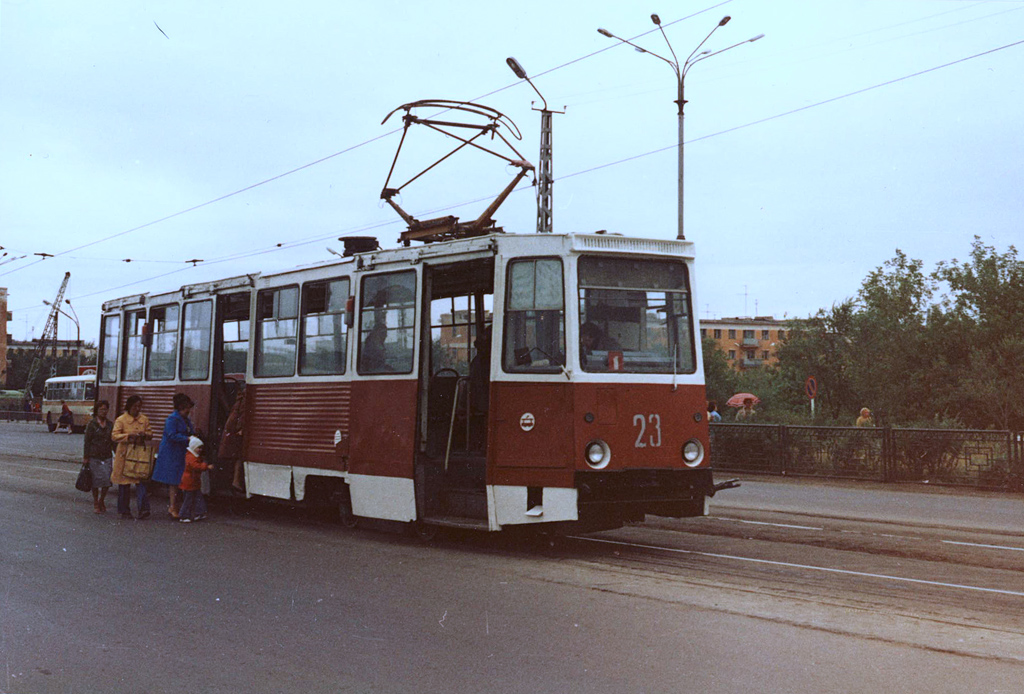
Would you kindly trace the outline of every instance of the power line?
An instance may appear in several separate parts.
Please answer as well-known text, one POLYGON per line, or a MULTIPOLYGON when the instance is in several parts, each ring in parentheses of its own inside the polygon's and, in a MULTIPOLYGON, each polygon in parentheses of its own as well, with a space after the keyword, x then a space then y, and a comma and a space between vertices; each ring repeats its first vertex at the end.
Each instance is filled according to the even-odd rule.
MULTIPOLYGON (((683 144, 689 144, 745 129, 814 108, 862 94, 883 87, 888 86, 1007 49, 1018 46, 1024 45, 1024 40, 1021 40, 937 66, 923 70, 834 97, 750 122, 689 140, 683 144)), ((578 171, 555 180, 563 180, 638 159, 658 153, 678 149, 678 144, 671 145, 578 171)))
MULTIPOLYGON (((683 144, 688 144, 717 137, 835 102, 898 83, 1004 50, 1024 44, 1024 39, 937 66, 923 70, 801 107, 695 138, 683 144)), ((261 255, 320 242, 344 234, 336 231, 330 234, 316 237, 288 244, 281 244, 265 249, 227 256, 204 263, 210 265, 261 255)), ((678 143, 561 176, 556 181, 572 178, 677 148, 678 143)), ((127 284, 75 297, 77 299, 84 298, 168 276, 191 268, 177 270, 127 284)), ((426 211, 418 214, 435 214, 478 203, 490 198, 479 198, 426 211)), ((364 226, 346 233, 351 234, 397 224, 397 220, 364 226)), ((514 193, 530 190, 530 185, 515 189, 514 193)))
MULTIPOLYGON (((104 237, 55 254, 54 256, 64 256, 79 250, 124 236, 215 204, 302 171, 390 136, 401 132, 403 128, 397 128, 316 160, 239 189, 149 222, 104 237)), ((609 46, 536 74, 535 78, 551 73, 592 57, 617 46, 609 46)), ((732 0, 723 1, 664 25, 669 26, 695 17, 730 3, 732 0)), ((519 80, 477 97, 471 100, 475 102, 519 85, 522 83, 519 80)), ((22 270, 41 261, 37 261, 0 274, 0 277, 22 270)), ((639 38, 658 30, 652 29, 633 38, 639 38)))
MULTIPOLYGON (((1022 40, 889 80, 841 95, 692 139, 683 144, 688 144, 721 136, 855 96, 921 76, 1024 44, 1022 40)), ((221 257, 204 263, 210 265, 261 255, 311 244, 339 236, 338 231, 329 234, 291 243, 281 243, 269 248, 221 257)), ((564 180, 678 148, 677 143, 561 176, 557 180, 564 180)), ((75 297, 75 300, 158 279, 190 269, 186 267, 145 279, 75 297)), ((490 199, 478 198, 427 211, 419 214, 434 214, 455 209, 490 199)), ((367 225, 340 235, 350 234, 396 224, 398 220, 367 225)), ((297 171, 356 148, 365 142, 294 170, 297 171)), ((519 193, 530 189, 530 185, 514 190, 519 193)), ((191 209, 195 209, 217 201, 213 200, 191 209)), ((247 190, 263 184, 259 183, 242 190, 247 190)), ((28 267, 42 261, 41 259, 23 267, 28 267)), ((289 175, 285 173, 267 181, 289 175)), ((385 134, 367 142, 371 142, 387 135, 385 134)), ((143 226, 155 224, 158 220, 143 226)), ((219 200, 230 196, 222 196, 219 200)), ((183 211, 173 216, 187 212, 183 211)))

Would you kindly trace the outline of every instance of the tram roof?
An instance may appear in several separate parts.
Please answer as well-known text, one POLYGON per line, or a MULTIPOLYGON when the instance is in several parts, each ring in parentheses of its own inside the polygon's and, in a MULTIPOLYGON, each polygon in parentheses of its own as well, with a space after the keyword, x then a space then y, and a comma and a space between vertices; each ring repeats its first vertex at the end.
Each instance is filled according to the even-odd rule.
POLYGON ((329 271, 352 263, 360 270, 396 263, 415 262, 450 257, 453 261, 477 255, 501 253, 505 255, 533 255, 537 254, 566 255, 585 253, 601 253, 693 259, 695 246, 692 241, 639 238, 604 232, 591 233, 545 234, 513 234, 503 233, 437 242, 414 246, 372 250, 342 258, 326 260, 270 274, 255 273, 206 282, 184 285, 178 289, 157 294, 141 293, 115 299, 103 303, 103 312, 172 302, 182 299, 208 297, 255 286, 260 279, 276 278, 323 269, 329 271))

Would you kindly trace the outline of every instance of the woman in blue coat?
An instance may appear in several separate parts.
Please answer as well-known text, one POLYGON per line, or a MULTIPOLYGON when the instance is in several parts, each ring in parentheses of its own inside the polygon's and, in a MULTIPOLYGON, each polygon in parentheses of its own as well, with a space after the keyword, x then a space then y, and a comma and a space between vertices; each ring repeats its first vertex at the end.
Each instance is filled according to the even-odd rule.
POLYGON ((168 485, 170 502, 168 511, 172 517, 177 518, 181 502, 179 488, 185 467, 185 454, 190 438, 194 433, 194 428, 189 416, 195 403, 184 393, 176 393, 173 399, 174 412, 167 417, 152 476, 152 480, 168 485))

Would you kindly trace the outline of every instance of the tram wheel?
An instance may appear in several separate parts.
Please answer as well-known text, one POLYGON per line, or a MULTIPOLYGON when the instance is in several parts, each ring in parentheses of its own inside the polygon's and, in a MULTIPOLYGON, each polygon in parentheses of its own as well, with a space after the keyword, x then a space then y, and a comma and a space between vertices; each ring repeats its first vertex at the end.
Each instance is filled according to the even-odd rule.
POLYGON ((434 540, 438 534, 439 526, 425 523, 421 520, 417 520, 409 523, 409 528, 412 535, 423 542, 428 543, 434 540))
POLYGON ((354 515, 348 494, 344 494, 338 503, 338 508, 340 521, 343 527, 350 529, 354 529, 358 526, 359 522, 358 516, 354 515))

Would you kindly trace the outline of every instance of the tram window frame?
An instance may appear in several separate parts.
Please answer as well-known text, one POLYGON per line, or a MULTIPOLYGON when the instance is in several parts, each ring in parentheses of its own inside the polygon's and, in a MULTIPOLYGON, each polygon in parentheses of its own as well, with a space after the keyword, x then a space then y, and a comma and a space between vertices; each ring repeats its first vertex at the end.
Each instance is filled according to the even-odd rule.
POLYGON ((689 274, 686 264, 680 260, 665 258, 582 255, 577 262, 578 317, 580 332, 579 354, 581 370, 593 373, 655 374, 693 374, 697 368, 689 274))
MULTIPOLYGON (((502 367, 505 372, 520 374, 527 373, 550 374, 563 372, 566 359, 566 307, 565 266, 562 258, 557 256, 518 257, 507 262, 505 269, 505 284, 504 321, 502 355, 502 367), (557 347, 553 350, 556 354, 549 354, 536 345, 531 347, 527 344, 528 338, 523 338, 524 344, 517 346, 516 338, 518 333, 538 332, 538 323, 545 323, 545 316, 557 312, 557 347), (555 262, 558 267, 558 282, 551 285, 558 287, 560 306, 553 303, 538 303, 537 296, 538 263, 555 262), (533 264, 533 282, 529 304, 521 303, 528 297, 516 296, 516 266, 533 264), (533 352, 542 352, 540 359, 548 363, 534 363, 533 352), (521 330, 517 330, 512 321, 522 321, 521 330)), ((552 330, 547 325, 544 330, 552 330)))
POLYGON ((243 374, 247 372, 250 351, 252 322, 252 293, 248 290, 240 292, 233 292, 220 296, 217 309, 217 321, 220 332, 221 346, 221 366, 223 374, 243 374), (245 349, 238 349, 242 344, 245 349), (242 368, 230 368, 233 366, 242 368))
MULTIPOLYGON (((203 381, 209 378, 212 352, 213 314, 213 301, 208 299, 183 303, 180 320, 180 381, 203 381), (189 327, 189 314, 192 309, 205 305, 206 309, 205 324, 201 324, 196 327, 189 327), (205 334, 205 351, 201 348, 189 352, 189 341, 191 336, 198 335, 202 346, 202 339, 205 334), (201 361, 187 358, 191 354, 200 354, 204 352, 206 357, 201 361), (196 368, 201 362, 202 368, 196 368)), ((201 315, 199 321, 205 320, 201 315)))
POLYGON ((121 313, 105 314, 101 322, 101 335, 100 339, 101 355, 98 361, 99 371, 99 381, 103 383, 116 383, 118 379, 118 367, 120 359, 121 313), (112 333, 108 327, 111 321, 116 322, 116 328, 112 333))
POLYGON ((149 337, 147 341, 145 377, 145 381, 174 381, 177 374, 178 350, 182 313, 180 303, 170 303, 151 307, 149 311, 149 337), (173 328, 166 328, 170 322, 169 315, 175 313, 173 328))
POLYGON ((298 350, 298 329, 300 288, 298 284, 269 288, 257 292, 256 309, 256 334, 253 366, 254 376, 259 378, 290 377, 295 375, 298 350), (265 344, 270 341, 288 344, 288 340, 292 340, 290 352, 291 361, 289 370, 267 371, 265 344), (265 336, 265 326, 273 320, 275 336, 269 338, 265 336), (289 306, 284 306, 282 294, 294 290, 294 300, 289 300, 289 306), (281 326, 286 326, 291 322, 291 334, 279 335, 281 326), (290 315, 284 312, 294 309, 294 313, 290 315))
POLYGON ((416 353, 419 292, 416 270, 402 270, 364 276, 360 281, 359 322, 359 341, 357 365, 357 373, 361 375, 396 375, 413 373, 416 362, 416 353), (396 282, 377 288, 370 288, 367 284, 382 281, 388 278, 411 279, 411 286, 402 288, 412 290, 411 301, 385 301, 380 305, 367 302, 377 300, 381 292, 391 292, 392 288, 403 286, 396 282), (380 314, 384 317, 383 338, 380 345, 379 365, 368 363, 373 352, 369 352, 367 343, 371 334, 375 333, 380 314), (389 348, 389 343, 406 342, 408 346, 408 357, 406 358, 389 348), (388 320, 389 314, 399 317, 397 326, 391 327, 388 320), (394 335, 398 340, 390 340, 394 335))
POLYGON ((145 351, 146 309, 141 309, 125 311, 122 341, 121 380, 125 382, 142 382, 145 370, 145 351))
POLYGON ((322 280, 310 281, 303 284, 301 292, 299 324, 300 328, 298 359, 299 376, 345 375, 347 368, 347 358, 349 335, 346 311, 351 289, 351 278, 346 276, 322 280), (323 369, 312 367, 312 353, 307 348, 314 340, 310 340, 310 318, 315 320, 317 331, 313 336, 317 342, 321 341, 333 347, 326 353, 334 355, 335 363, 333 370, 329 367, 323 369), (340 310, 329 310, 338 307, 332 287, 339 284, 340 310), (311 312, 311 304, 315 301, 325 309, 319 312, 311 312), (328 333, 322 333, 325 318, 330 321, 332 330, 328 333), (313 295, 323 291, 323 297, 313 295))

